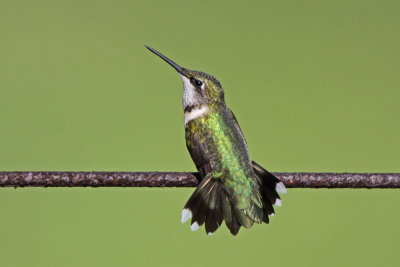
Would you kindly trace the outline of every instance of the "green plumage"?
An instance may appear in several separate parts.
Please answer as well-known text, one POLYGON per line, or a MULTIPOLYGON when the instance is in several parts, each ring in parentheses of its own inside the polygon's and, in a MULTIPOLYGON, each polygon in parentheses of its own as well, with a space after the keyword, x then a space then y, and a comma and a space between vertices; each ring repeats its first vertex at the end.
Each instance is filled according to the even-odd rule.
POLYGON ((284 185, 274 176, 250 159, 245 138, 234 115, 225 103, 224 92, 221 85, 217 79, 207 73, 185 69, 153 49, 146 47, 151 51, 169 63, 181 76, 183 83, 183 103, 185 115, 185 134, 187 147, 202 180, 187 202, 182 213, 182 222, 184 223, 192 216, 191 229, 195 232, 203 223, 208 234, 214 233, 224 220, 232 235, 236 235, 241 227, 249 228, 255 223, 269 223, 268 216, 274 214, 273 205, 280 205, 280 199, 277 191, 286 192, 284 185))
POLYGON ((259 186, 254 179, 254 173, 252 169, 252 164, 247 149, 246 142, 232 112, 227 107, 220 110, 211 111, 204 116, 190 121, 186 125, 186 143, 189 151, 195 162, 199 162, 198 153, 209 159, 210 170, 209 174, 213 179, 217 179, 222 184, 230 202, 233 206, 236 214, 241 215, 238 219, 241 225, 247 228, 251 226, 253 221, 260 223, 262 222, 262 206, 261 197, 259 193, 259 186), (197 151, 201 145, 201 152, 197 151))

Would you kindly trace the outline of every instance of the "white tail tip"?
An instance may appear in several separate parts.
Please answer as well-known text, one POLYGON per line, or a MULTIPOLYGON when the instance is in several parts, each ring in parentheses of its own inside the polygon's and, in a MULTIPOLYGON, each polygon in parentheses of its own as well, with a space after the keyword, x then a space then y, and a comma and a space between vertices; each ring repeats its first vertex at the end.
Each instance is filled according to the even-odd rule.
POLYGON ((210 232, 206 234, 209 236, 213 235, 213 232, 210 232))
POLYGON ((192 212, 188 209, 183 209, 182 211, 181 222, 184 223, 192 217, 192 212))
POLYGON ((279 193, 286 194, 287 192, 285 185, 281 182, 280 182, 276 184, 276 188, 275 190, 279 193))
POLYGON ((268 216, 273 217, 276 215, 273 213, 272 213, 268 216))
POLYGON ((197 231, 199 228, 199 224, 196 222, 194 222, 191 226, 191 230, 193 231, 197 231))
POLYGON ((275 203, 273 204, 276 206, 281 207, 282 203, 280 199, 276 199, 275 203))

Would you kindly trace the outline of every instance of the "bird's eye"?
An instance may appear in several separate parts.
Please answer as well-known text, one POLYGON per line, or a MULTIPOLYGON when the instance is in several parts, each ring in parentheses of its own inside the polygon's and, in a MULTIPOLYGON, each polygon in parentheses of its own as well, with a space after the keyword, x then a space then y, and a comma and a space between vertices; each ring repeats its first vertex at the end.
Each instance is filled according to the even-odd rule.
POLYGON ((202 82, 198 80, 195 80, 195 85, 199 87, 203 86, 202 85, 202 82))
POLYGON ((204 84, 199 80, 193 79, 193 82, 196 87, 200 87, 204 84))

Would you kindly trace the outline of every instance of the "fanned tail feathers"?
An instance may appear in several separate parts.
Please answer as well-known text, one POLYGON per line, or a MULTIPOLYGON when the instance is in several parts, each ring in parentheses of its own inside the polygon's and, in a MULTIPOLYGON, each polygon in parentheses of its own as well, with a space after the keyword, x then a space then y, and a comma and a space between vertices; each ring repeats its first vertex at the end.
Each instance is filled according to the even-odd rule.
POLYGON ((232 234, 235 235, 239 232, 240 227, 250 228, 254 222, 259 223, 269 223, 269 216, 274 216, 274 210, 273 205, 277 206, 281 206, 281 201, 278 193, 286 193, 286 189, 284 185, 280 180, 253 161, 253 169, 258 187, 256 193, 261 197, 262 207, 253 203, 246 211, 235 206, 234 196, 230 196, 225 189, 220 179, 215 179, 208 175, 206 175, 187 202, 182 212, 182 224, 191 218, 191 230, 196 231, 201 225, 205 224, 206 233, 209 235, 213 234, 224 221, 232 234))
POLYGON ((253 161, 253 170, 255 174, 256 179, 260 186, 260 191, 263 204, 263 222, 269 223, 269 219, 268 216, 274 216, 274 210, 273 205, 280 207, 281 205, 281 201, 280 197, 278 193, 282 193, 283 194, 287 192, 286 188, 282 182, 276 177, 270 173, 258 164, 253 161))
POLYGON ((182 224, 188 220, 192 217, 191 224, 191 231, 196 231, 204 222, 207 234, 211 234, 215 232, 223 220, 222 201, 224 194, 222 190, 222 184, 216 179, 211 178, 213 177, 206 176, 199 185, 187 202, 182 212, 182 224))

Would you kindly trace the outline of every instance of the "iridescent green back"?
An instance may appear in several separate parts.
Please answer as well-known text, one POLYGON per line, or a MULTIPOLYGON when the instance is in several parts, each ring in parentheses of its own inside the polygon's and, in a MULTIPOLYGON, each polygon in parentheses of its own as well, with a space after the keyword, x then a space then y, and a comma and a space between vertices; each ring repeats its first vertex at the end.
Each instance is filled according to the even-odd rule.
POLYGON ((214 179, 220 179, 231 200, 233 205, 238 209, 246 209, 253 203, 260 207, 262 206, 258 191, 258 185, 255 181, 252 166, 245 139, 233 114, 228 108, 223 108, 222 110, 212 111, 203 117, 197 118, 187 123, 186 128, 186 140, 188 149, 197 167, 202 167, 200 161, 206 162, 208 159, 209 165, 208 170, 211 170, 214 179), (199 153, 203 154, 203 160, 199 159, 199 153))

